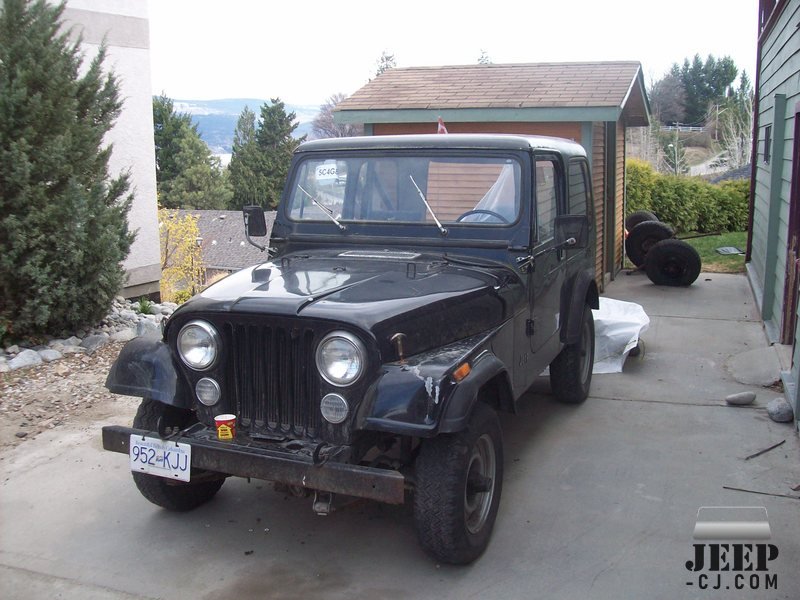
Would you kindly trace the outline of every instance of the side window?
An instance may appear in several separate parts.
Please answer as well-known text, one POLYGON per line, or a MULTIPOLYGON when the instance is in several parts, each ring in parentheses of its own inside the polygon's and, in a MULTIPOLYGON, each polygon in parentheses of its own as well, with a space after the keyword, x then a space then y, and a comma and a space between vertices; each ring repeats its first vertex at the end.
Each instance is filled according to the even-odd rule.
POLYGON ((535 171, 536 209, 536 238, 539 243, 546 242, 554 238, 554 222, 557 215, 557 171, 555 162, 551 160, 537 160, 535 171))
POLYGON ((568 210, 569 214, 580 215, 588 214, 587 210, 588 194, 587 196, 588 176, 585 160, 573 160, 569 166, 569 192, 568 210))

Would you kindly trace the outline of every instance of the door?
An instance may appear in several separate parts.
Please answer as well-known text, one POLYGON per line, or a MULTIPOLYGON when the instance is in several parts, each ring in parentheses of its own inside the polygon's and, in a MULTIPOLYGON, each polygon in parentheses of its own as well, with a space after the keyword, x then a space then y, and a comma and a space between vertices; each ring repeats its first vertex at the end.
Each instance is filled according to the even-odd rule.
POLYGON ((565 277, 563 265, 564 260, 563 251, 555 250, 555 217, 564 211, 563 166, 557 156, 537 156, 535 161, 534 182, 536 213, 534 219, 532 236, 533 242, 533 260, 530 272, 529 299, 530 314, 529 331, 530 348, 533 353, 534 367, 544 369, 559 347, 560 296, 565 277))

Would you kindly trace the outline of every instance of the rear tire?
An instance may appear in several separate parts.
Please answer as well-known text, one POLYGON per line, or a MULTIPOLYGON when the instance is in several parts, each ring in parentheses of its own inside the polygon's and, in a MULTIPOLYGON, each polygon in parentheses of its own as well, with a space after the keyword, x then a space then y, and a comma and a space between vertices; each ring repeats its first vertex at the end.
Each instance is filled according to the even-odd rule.
MULTIPOLYGON (((141 494, 152 503, 169 510, 182 512, 191 510, 207 502, 219 491, 225 480, 225 476, 221 475, 217 478, 210 472, 193 469, 191 475, 193 479, 203 477, 203 481, 193 483, 174 481, 148 474, 133 472, 133 479, 141 494)), ((145 397, 141 403, 134 418, 133 428, 151 431, 158 431, 158 420, 162 418, 164 425, 185 428, 195 420, 193 414, 189 411, 179 409, 145 397)))
POLYGON ((503 470, 503 453, 501 429, 495 411, 484 403, 478 401, 466 429, 456 434, 441 434, 434 438, 424 440, 415 464, 416 482, 414 497, 414 519, 419 542, 428 553, 441 562, 453 564, 467 564, 478 558, 487 548, 496 517, 502 488, 503 470))
POLYGON ((684 241, 676 239, 669 239, 657 243, 650 250, 646 258, 645 269, 648 277, 655 285, 678 286, 690 286, 698 277, 702 267, 700 255, 694 247, 684 241))
POLYGON ((591 384, 594 356, 595 333, 592 310, 587 303, 584 307, 582 317, 580 338, 576 343, 565 346, 554 360, 550 363, 550 381, 552 390, 559 401, 572 404, 582 403, 588 396, 591 384))
POLYGON ((629 233, 638 224, 645 221, 658 221, 658 219, 654 213, 646 210, 639 210, 633 212, 626 217, 625 222, 625 227, 629 233))
POLYGON ((630 230, 629 234, 625 242, 626 253, 630 261, 637 267, 642 266, 645 262, 646 256, 651 247, 660 241, 672 238, 674 234, 673 230, 667 225, 658 221, 645 221, 638 224, 630 230))

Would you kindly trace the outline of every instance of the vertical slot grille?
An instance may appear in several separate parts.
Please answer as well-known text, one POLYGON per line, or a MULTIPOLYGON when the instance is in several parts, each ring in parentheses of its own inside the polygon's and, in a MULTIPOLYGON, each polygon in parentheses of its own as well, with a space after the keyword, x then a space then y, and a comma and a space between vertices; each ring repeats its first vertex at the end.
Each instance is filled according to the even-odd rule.
POLYGON ((242 427, 250 432, 298 437, 314 438, 318 435, 319 421, 317 380, 314 365, 315 336, 313 330, 306 328, 295 328, 270 325, 258 325, 231 323, 225 329, 230 342, 231 354, 229 358, 228 381, 232 388, 237 414, 242 427))

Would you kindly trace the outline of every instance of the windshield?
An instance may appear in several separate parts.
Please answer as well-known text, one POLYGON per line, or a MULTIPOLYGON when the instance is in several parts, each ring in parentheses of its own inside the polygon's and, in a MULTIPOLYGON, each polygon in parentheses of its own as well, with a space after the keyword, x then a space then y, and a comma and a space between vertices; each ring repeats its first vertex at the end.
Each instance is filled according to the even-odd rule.
POLYGON ((435 226, 459 224, 466 226, 503 226, 516 221, 520 210, 521 169, 519 162, 512 158, 496 156, 387 156, 320 157, 308 158, 299 164, 289 190, 287 212, 291 219, 301 221, 323 221, 339 223, 370 222, 423 223, 435 226))

